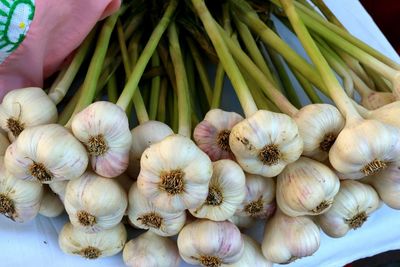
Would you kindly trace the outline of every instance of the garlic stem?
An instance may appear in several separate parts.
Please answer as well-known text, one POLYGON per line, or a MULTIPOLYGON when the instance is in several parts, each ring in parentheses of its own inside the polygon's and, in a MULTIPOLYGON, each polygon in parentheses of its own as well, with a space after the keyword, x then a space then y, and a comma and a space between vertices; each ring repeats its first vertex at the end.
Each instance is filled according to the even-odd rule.
POLYGON ((205 4, 204 0, 192 0, 192 3, 206 30, 212 42, 220 60, 223 65, 226 72, 231 81, 237 95, 246 117, 248 117, 255 113, 258 110, 253 98, 252 97, 247 85, 226 45, 223 39, 219 33, 217 24, 209 12, 205 4))
MULTIPOLYGON (((150 108, 149 106, 149 119, 151 120, 155 120, 156 118, 161 87, 161 78, 158 74, 157 76, 153 77, 151 83, 150 108)), ((160 64, 160 60, 159 56, 157 52, 156 52, 152 55, 151 62, 151 63, 153 67, 158 67, 160 64)))
POLYGON ((110 78, 107 83, 107 93, 108 101, 113 102, 111 103, 116 103, 118 97, 117 88, 117 83, 116 78, 114 73, 110 78))
POLYGON ((159 100, 157 112, 157 120, 161 122, 165 122, 166 110, 166 103, 168 87, 168 80, 167 78, 163 78, 161 82, 161 84, 159 100))
POLYGON ((301 86, 308 97, 310 99, 311 103, 315 104, 319 103, 323 103, 323 101, 317 93, 313 87, 310 81, 305 77, 298 71, 294 69, 291 65, 288 65, 289 68, 292 72, 301 86))
POLYGON ((169 42, 169 49, 174 69, 177 88, 178 107, 179 113, 179 126, 178 133, 190 138, 191 134, 191 117, 190 96, 189 92, 187 76, 180 45, 179 40, 178 34, 175 22, 171 22, 169 26, 168 32, 169 42))
POLYGON ((74 57, 72 61, 69 65, 66 71, 61 80, 54 85, 50 90, 48 94, 55 104, 59 104, 66 94, 72 83, 82 63, 85 58, 96 33, 96 28, 94 28, 86 38, 79 48, 74 57))
POLYGON ((139 58, 135 67, 131 73, 119 98, 116 104, 125 110, 126 109, 135 93, 141 77, 146 67, 148 62, 153 54, 163 34, 167 28, 170 22, 171 18, 174 13, 177 6, 178 2, 177 0, 170 0, 168 5, 163 16, 154 29, 150 37, 139 58))
POLYGON ((323 0, 311 0, 311 1, 323 14, 330 22, 343 29, 345 29, 345 27, 343 25, 337 18, 324 2, 323 0))

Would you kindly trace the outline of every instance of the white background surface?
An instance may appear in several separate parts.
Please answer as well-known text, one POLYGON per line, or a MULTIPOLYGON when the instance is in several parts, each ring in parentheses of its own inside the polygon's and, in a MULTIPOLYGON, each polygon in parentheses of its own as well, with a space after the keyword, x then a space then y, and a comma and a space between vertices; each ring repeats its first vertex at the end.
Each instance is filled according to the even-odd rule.
MULTIPOLYGON (((58 246, 58 234, 67 220, 68 216, 64 215, 54 219, 48 219, 39 215, 35 220, 25 224, 17 224, 4 217, 0 217, 0 267, 7 266, 19 267, 26 266, 52 266, 65 267, 96 266, 124 266, 121 254, 108 258, 93 260, 87 260, 79 257, 66 255, 62 253, 58 246)), ((372 215, 360 230, 350 232, 345 238, 333 239, 322 234, 321 247, 313 256, 301 259, 287 266, 293 267, 306 266, 317 266, 332 267, 341 266, 354 260, 377 254, 381 252, 400 248, 400 211, 393 210, 383 205, 382 208, 372 215)), ((326 2, 334 12, 350 31, 361 39, 393 59, 399 62, 398 56, 357 0, 326 0, 326 2)), ((252 229, 251 235, 261 237, 262 229, 252 229)), ((298 46, 292 39, 290 43, 298 46)), ((189 266, 183 262, 181 266, 189 266)))

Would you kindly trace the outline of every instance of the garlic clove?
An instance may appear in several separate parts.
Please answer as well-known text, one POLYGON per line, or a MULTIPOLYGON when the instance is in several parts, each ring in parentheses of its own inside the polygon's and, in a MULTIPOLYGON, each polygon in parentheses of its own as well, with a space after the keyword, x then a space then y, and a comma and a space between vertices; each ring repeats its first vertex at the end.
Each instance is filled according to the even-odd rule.
POLYGON ((245 187, 245 176, 243 171, 239 165, 231 160, 224 159, 213 162, 213 173, 209 185, 208 195, 206 199, 199 207, 189 210, 192 215, 198 218, 206 218, 215 221, 223 221, 228 219, 233 216, 236 210, 242 202, 246 194, 245 187))
POLYGON ((4 166, 2 157, 0 157, 0 215, 3 215, 12 220, 21 223, 23 223, 31 220, 38 214, 43 194, 43 189, 42 185, 38 183, 26 182, 15 178, 7 172, 4 166))
POLYGON ((63 127, 57 124, 47 124, 28 128, 21 133, 16 141, 9 146, 5 155, 5 166, 10 174, 19 179, 30 181, 37 181, 47 184, 57 181, 70 180, 81 176, 86 169, 88 162, 87 155, 85 149, 76 138, 63 127))
POLYGON ((128 173, 131 177, 136 179, 140 171, 140 160, 144 150, 152 144, 156 143, 162 140, 166 137, 173 134, 172 129, 167 125, 161 122, 157 121, 148 121, 143 123, 131 130, 132 142, 130 149, 129 156, 129 160, 128 173))
POLYGON ((48 188, 44 187, 45 188, 43 197, 41 201, 39 213, 40 214, 46 217, 53 218, 51 217, 56 217, 62 214, 64 210, 64 206, 63 203, 57 194, 53 192, 48 188))
POLYGON ((220 109, 213 109, 208 111, 204 118, 204 120, 198 124, 194 130, 193 137, 196 143, 199 147, 202 150, 209 156, 212 161, 223 159, 229 159, 234 160, 235 158, 230 148, 229 143, 229 137, 232 127, 244 119, 242 116, 234 112, 227 112, 220 109))
POLYGON ((199 264, 206 267, 213 266, 219 266, 222 264, 230 264, 239 261, 243 253, 244 247, 242 236, 238 228, 233 224, 227 221, 217 222, 201 219, 185 226, 178 235, 177 241, 179 252, 184 261, 190 264, 199 264))
POLYGON ((302 216, 294 217, 290 217, 286 215, 278 209, 274 216, 265 225, 264 237, 261 245, 263 254, 267 260, 275 263, 284 264, 290 263, 297 259, 313 255, 316 252, 320 245, 320 232, 319 228, 310 218, 302 216))
POLYGON ((245 173, 246 179, 246 196, 244 200, 240 205, 235 214, 241 217, 248 217, 260 219, 265 219, 270 217, 275 211, 276 204, 275 203, 275 196, 276 188, 274 179, 270 178, 266 178, 258 175, 253 174, 245 173))
POLYGON ((378 195, 372 187, 353 180, 343 180, 341 182, 340 189, 334 200, 331 208, 325 213, 318 216, 316 220, 326 234, 332 237, 343 237, 348 231, 357 229, 362 226, 372 212, 378 209, 380 202, 378 195))
POLYGON ((336 139, 336 138, 345 125, 345 120, 337 108, 332 105, 326 104, 311 104, 302 108, 295 114, 294 119, 295 120, 304 143, 303 151, 303 155, 307 156, 319 161, 327 160, 329 151, 336 139))
POLYGON ((87 259, 94 259, 112 256, 120 252, 123 248, 127 239, 127 233, 124 225, 120 223, 112 228, 96 233, 85 233, 74 227, 71 223, 66 223, 59 234, 59 245, 62 251, 65 253, 73 255, 78 255, 87 259))
POLYGON ((144 266, 149 267, 178 267, 181 261, 178 250, 177 245, 171 240, 165 237, 159 236, 149 231, 148 231, 135 238, 126 243, 123 252, 123 259, 126 266, 133 267, 140 267, 144 266))
POLYGON ((0 135, 0 156, 4 156, 7 149, 10 144, 9 140, 8 139, 8 138, 1 134, 0 135))
POLYGON ((266 259, 265 258, 262 253, 260 245, 254 240, 248 236, 243 234, 242 233, 242 237, 244 242, 244 251, 242 256, 238 262, 231 264, 224 264, 221 266, 226 267, 272 267, 273 264, 266 259))
POLYGON ((136 181, 132 186, 129 192, 129 201, 128 214, 130 222, 136 227, 143 229, 149 229, 149 231, 153 232, 161 236, 172 236, 177 234, 181 230, 185 223, 186 219, 186 211, 172 212, 166 212, 162 210, 158 209, 146 198, 139 192, 136 181))
POLYGON ((74 116, 71 126, 74 136, 87 146, 86 147, 90 156, 91 165, 94 171, 98 174, 105 177, 115 177, 121 174, 127 169, 129 160, 129 151, 131 144, 131 136, 128 119, 124 111, 118 106, 110 102, 104 101, 100 101, 92 104, 74 116))
POLYGON ((400 140, 398 137, 400 134, 400 129, 394 127, 375 120, 358 120, 345 127, 341 132, 336 140, 329 153, 329 159, 333 167, 339 172, 345 175, 347 179, 357 179, 377 173, 389 166, 391 162, 395 162, 400 160, 400 140))
POLYGON ((80 178, 70 181, 67 186, 65 198, 64 200, 65 208, 69 216, 71 223, 78 229, 90 233, 102 231, 113 227, 120 223, 125 213, 127 206, 127 195, 123 188, 118 183, 115 179, 110 179, 99 176, 92 172, 85 172, 80 178))
POLYGON ((394 95, 392 94, 394 93, 384 92, 377 92, 373 91, 366 96, 368 97, 362 97, 361 101, 361 105, 370 110, 374 110, 382 107, 395 101, 396 100, 394 95))
POLYGON ((336 175, 330 168, 317 161, 303 157, 302 156, 299 160, 286 166, 286 168, 281 172, 277 178, 277 183, 276 198, 279 209, 287 215, 291 217, 309 215, 317 215, 326 212, 332 204, 335 196, 339 190, 340 184, 339 178, 336 175))
POLYGON ((29 87, 27 88, 15 89, 6 94, 0 106, 0 127, 8 133, 10 140, 15 140, 24 129, 29 127, 57 122, 58 115, 56 106, 48 96, 41 88, 33 87, 29 87))
POLYGON ((57 182, 54 182, 50 184, 49 185, 50 189, 55 193, 58 195, 62 202, 64 202, 66 189, 67 187, 68 181, 61 181, 57 182))
POLYGON ((299 134, 297 124, 288 116, 283 114, 260 110, 248 118, 240 122, 233 127, 230 135, 229 142, 232 151, 244 171, 255 174, 261 175, 267 177, 273 177, 279 174, 287 164, 293 162, 299 158, 303 149, 303 142, 299 134))
POLYGON ((180 135, 171 135, 162 140, 162 141, 152 145, 144 151, 141 160, 141 170, 137 180, 139 190, 148 200, 150 198, 156 208, 169 212, 175 212, 197 207, 206 199, 208 192, 208 187, 212 172, 212 164, 208 156, 195 145, 190 139, 180 135))

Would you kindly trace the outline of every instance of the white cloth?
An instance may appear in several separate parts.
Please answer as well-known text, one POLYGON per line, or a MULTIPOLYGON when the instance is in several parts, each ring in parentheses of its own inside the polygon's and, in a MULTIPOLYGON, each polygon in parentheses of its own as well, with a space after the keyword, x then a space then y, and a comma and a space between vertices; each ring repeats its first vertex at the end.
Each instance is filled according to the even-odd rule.
MULTIPOLYGON (((52 266, 62 267, 99 266, 113 267, 124 266, 121 254, 108 258, 96 260, 86 260, 82 258, 63 254, 58 246, 58 234, 68 217, 64 215, 54 219, 48 219, 39 215, 34 221, 24 224, 16 224, 0 215, 0 266, 22 267, 28 265, 33 267, 52 266)), ((377 254, 386 251, 400 248, 400 212, 389 208, 384 205, 368 219, 366 223, 358 230, 349 232, 345 237, 337 239, 330 238, 323 234, 320 248, 313 256, 301 259, 284 266, 295 267, 312 267, 316 266, 333 267, 342 266, 355 260, 377 254)), ((358 1, 354 0, 325 0, 328 5, 351 32, 360 38, 399 63, 399 58, 394 50, 358 1)), ((252 229, 251 234, 260 238, 262 234, 262 227, 252 229)), ((293 37, 290 42, 299 46, 297 42, 293 42, 293 37)), ((182 262, 181 266, 190 266, 182 262)), ((130 236, 136 234, 131 232, 130 236)))

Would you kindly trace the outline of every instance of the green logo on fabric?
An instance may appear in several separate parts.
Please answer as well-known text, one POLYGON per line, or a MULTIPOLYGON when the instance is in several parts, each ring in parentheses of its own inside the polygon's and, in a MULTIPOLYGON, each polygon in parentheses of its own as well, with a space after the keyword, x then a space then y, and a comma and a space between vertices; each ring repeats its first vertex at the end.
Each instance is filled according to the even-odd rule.
POLYGON ((0 0, 0 64, 21 44, 25 37, 29 29, 29 27, 33 19, 35 10, 35 5, 34 0, 0 0))

